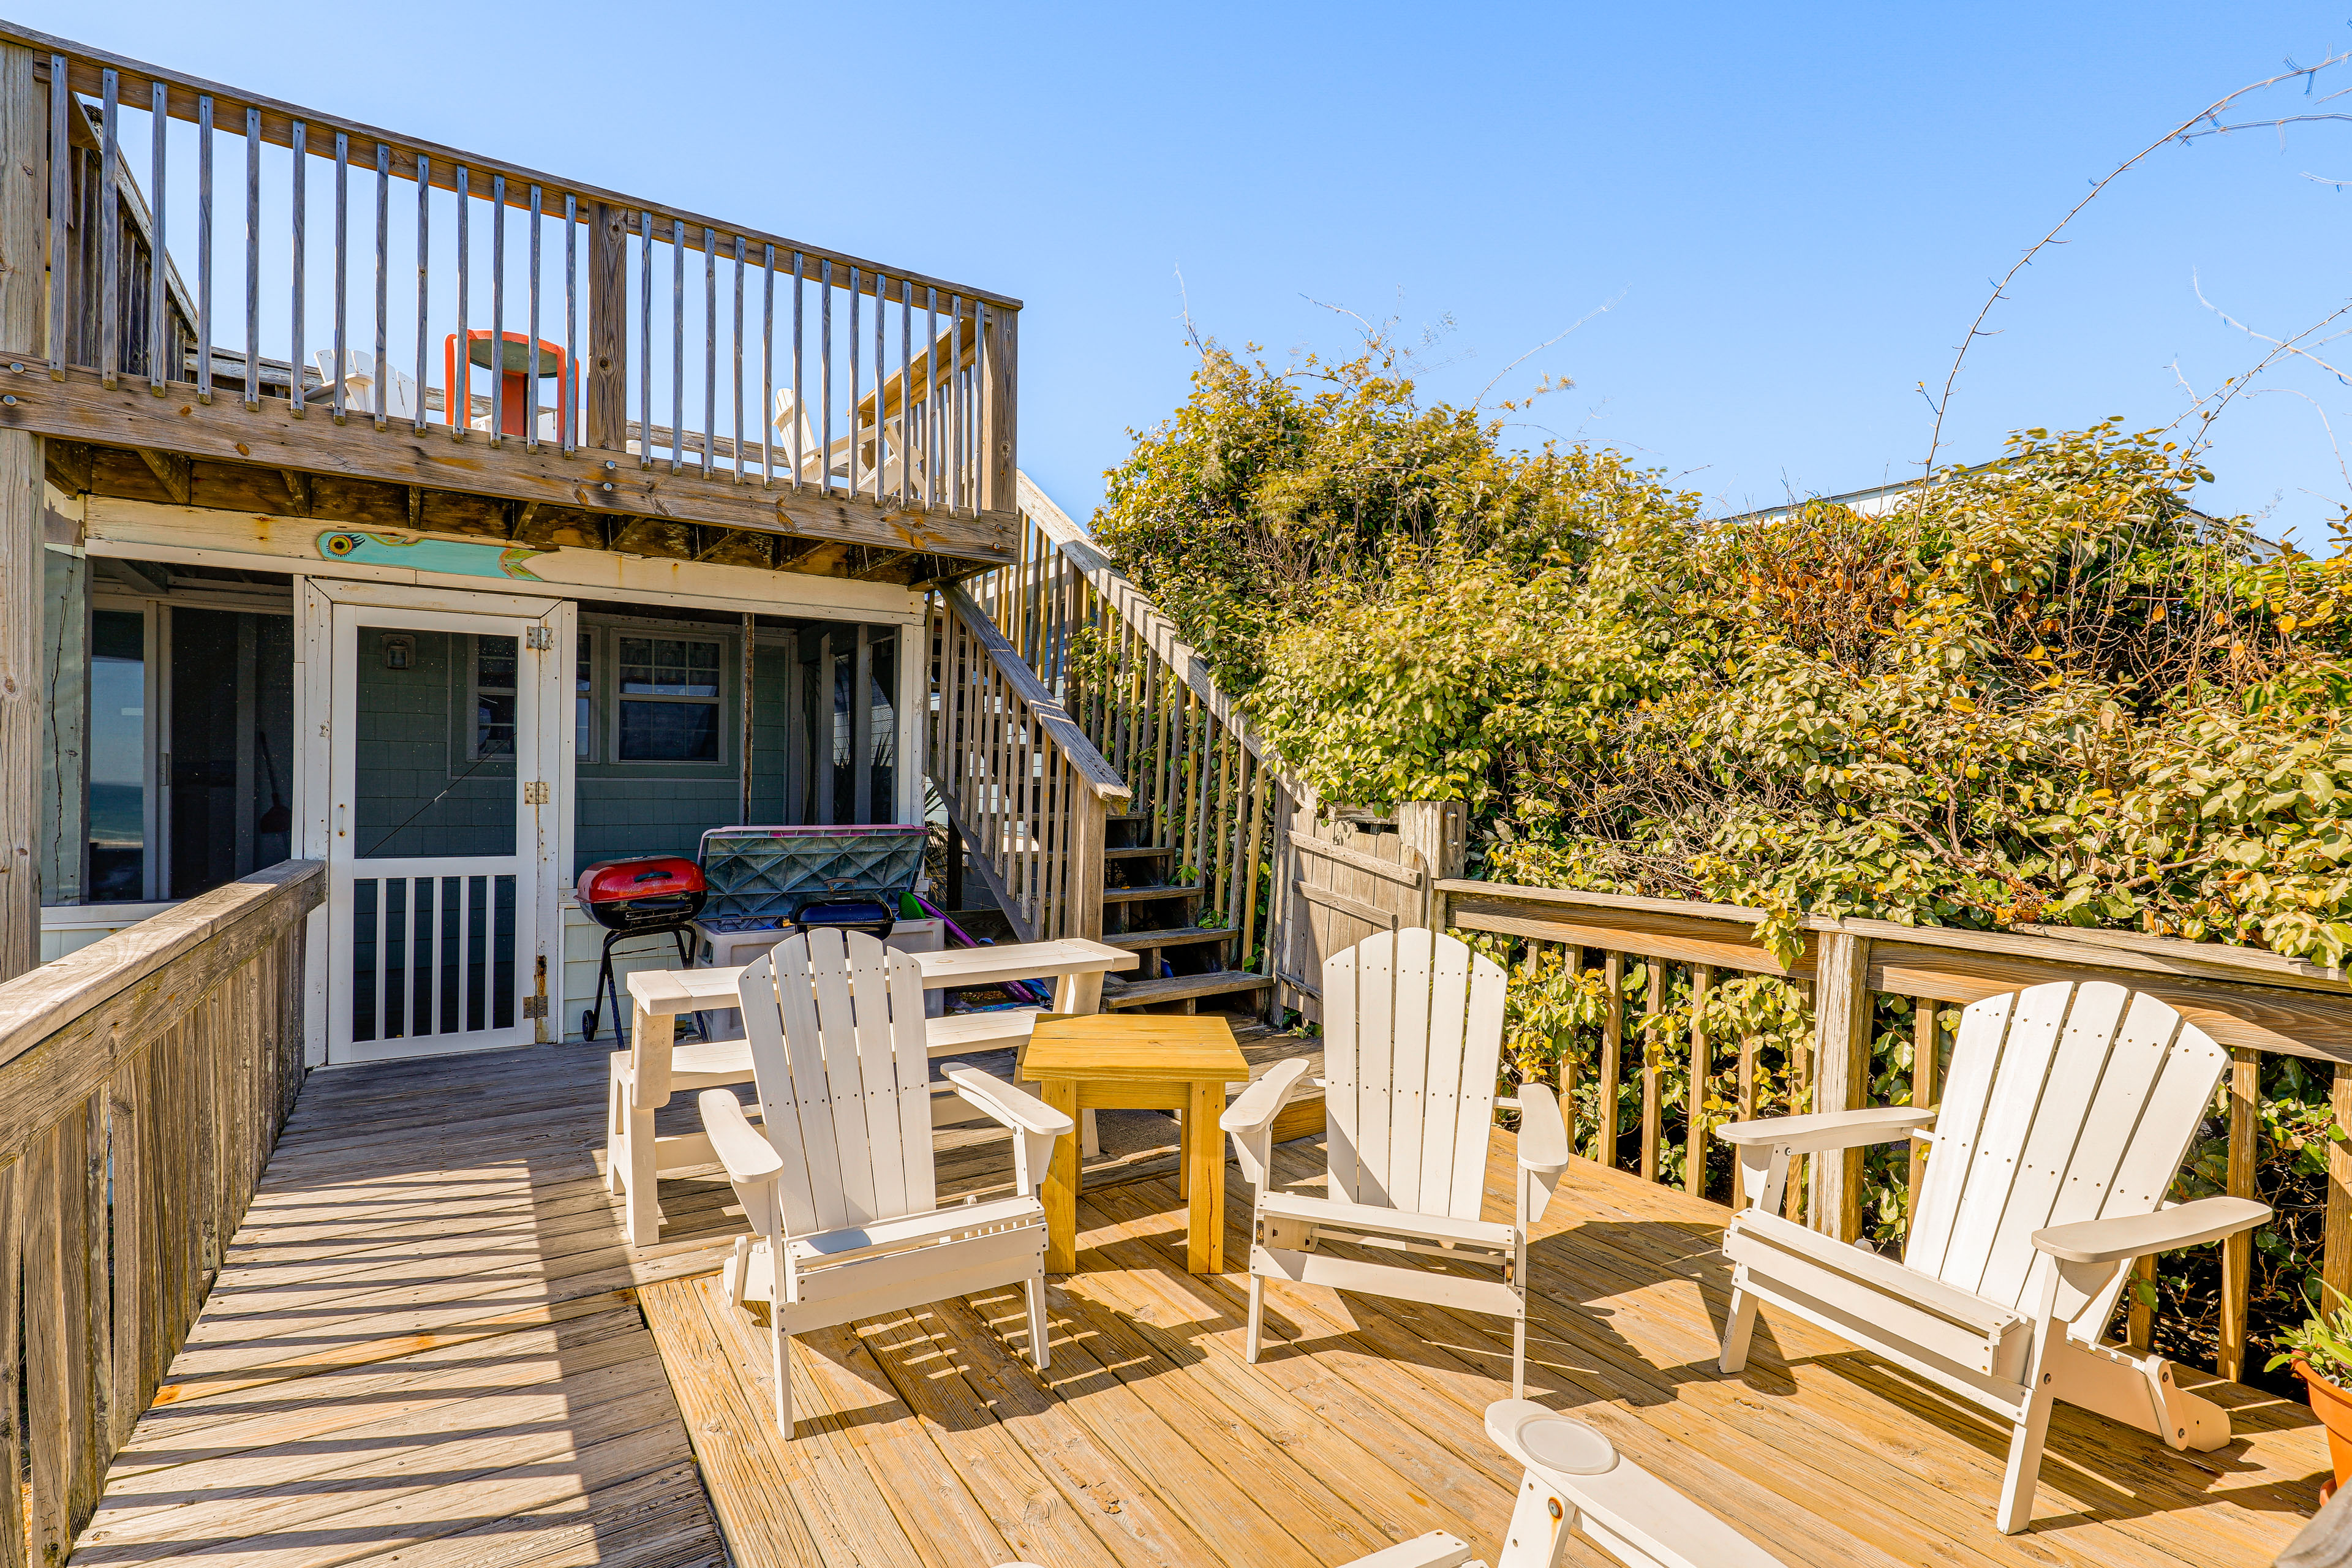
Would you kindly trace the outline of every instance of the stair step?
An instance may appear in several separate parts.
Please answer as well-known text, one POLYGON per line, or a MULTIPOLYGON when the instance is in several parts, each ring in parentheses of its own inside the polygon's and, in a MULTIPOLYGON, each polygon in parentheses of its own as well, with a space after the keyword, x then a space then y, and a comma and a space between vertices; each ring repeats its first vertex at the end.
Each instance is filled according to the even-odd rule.
POLYGON ((1130 983, 1113 989, 1107 975, 1103 1004, 1107 1009, 1118 1009, 1234 993, 1263 990, 1274 984, 1271 977, 1236 970, 1221 971, 1130 983))
POLYGON ((1107 848, 1104 853, 1107 859, 1137 858, 1171 856, 1177 852, 1171 847, 1118 847, 1107 848))
POLYGON ((1109 945, 1138 952, 1151 949, 1218 942, 1236 936, 1239 932, 1230 928, 1181 927, 1154 931, 1107 933, 1101 940, 1109 945))
POLYGON ((1153 885, 1144 887, 1106 889, 1103 895, 1106 902, 1117 903, 1184 899, 1196 900, 1202 895, 1198 886, 1153 885))

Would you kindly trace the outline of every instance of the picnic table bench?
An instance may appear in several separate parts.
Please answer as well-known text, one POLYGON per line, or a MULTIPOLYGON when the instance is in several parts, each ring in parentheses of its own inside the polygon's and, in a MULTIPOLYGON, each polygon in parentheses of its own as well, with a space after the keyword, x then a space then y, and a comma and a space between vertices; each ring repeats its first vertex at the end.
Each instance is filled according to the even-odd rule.
MULTIPOLYGON (((702 1131, 656 1135, 653 1115, 676 1093, 750 1082, 753 1076, 748 1044, 742 1038, 677 1045, 675 1019, 681 1014, 734 1008, 744 966, 639 971, 627 976, 632 1018, 626 1044, 614 1054, 608 1090, 606 1186, 625 1198, 625 1230, 631 1247, 649 1246, 657 1238, 661 1221, 656 1191, 658 1178, 712 1164, 717 1158, 702 1131)), ((1105 973, 1135 967, 1139 954, 1093 940, 1071 939, 911 954, 927 990, 996 987, 1011 982, 1050 978, 1055 982, 1053 1013, 1098 1012, 1105 973)), ((927 1051, 931 1058, 1017 1046, 1025 1040, 1042 1008, 1026 1008, 950 1015, 926 1020, 927 1051)))

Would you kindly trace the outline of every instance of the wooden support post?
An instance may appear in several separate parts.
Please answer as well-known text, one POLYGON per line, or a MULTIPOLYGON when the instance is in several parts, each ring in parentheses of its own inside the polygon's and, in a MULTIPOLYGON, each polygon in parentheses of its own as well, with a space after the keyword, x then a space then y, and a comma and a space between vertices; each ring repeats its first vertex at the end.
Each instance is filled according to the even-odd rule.
POLYGON ((1597 1112, 1596 1161, 1613 1169, 1616 1163, 1618 1134, 1617 1096, 1621 1075, 1623 1018, 1622 1012, 1623 953, 1612 951, 1604 959, 1604 989, 1603 1036, 1597 1112))
MULTIPOLYGON (((1931 998, 1917 995, 1914 1000, 1913 1063, 1911 1079, 1913 1107, 1923 1110, 1936 1107, 1939 1092, 1940 1034, 1937 1020, 1937 1002, 1931 998)), ((1916 1215, 1918 1195, 1927 1160, 1927 1145, 1915 1139, 1909 1142, 1906 1173, 1906 1227, 1916 1215)))
POLYGON ((2331 1312, 2352 1296, 2352 1064, 2337 1064, 2333 1074, 2330 1097, 2333 1121, 2327 1143, 2327 1184, 2323 1237, 2322 1280, 2331 1293, 2323 1295, 2323 1308, 2331 1312))
MULTIPOLYGON (((616 452, 625 449, 626 404, 627 273, 625 216, 622 211, 601 202, 589 210, 589 296, 586 374, 584 392, 585 445, 616 452)), ((762 421, 773 416, 773 410, 761 410, 762 421)))
POLYGON ((1439 880, 1461 878, 1466 866, 1466 803, 1458 801, 1399 803, 1396 808, 1399 838, 1404 847, 1418 853, 1429 878, 1423 917, 1426 929, 1441 932, 1446 929, 1446 898, 1434 886, 1439 880))
MULTIPOLYGON (((38 963, 38 863, 34 852, 37 826, 45 699, 40 644, 45 576, 43 534, 45 459, 41 437, 11 428, 0 432, 0 983, 27 972, 38 963)), ((36 90, 32 49, 12 41, 0 45, 0 353, 44 359, 44 265, 40 245, 47 193, 47 93, 36 90)))
POLYGON ((756 615, 748 612, 742 616, 739 683, 740 734, 740 812, 737 821, 748 824, 753 820, 754 742, 754 649, 756 632, 756 615))
POLYGON ((978 500, 983 510, 1010 510, 1017 505, 1017 310, 991 303, 983 307, 983 379, 982 416, 983 490, 978 500))
MULTIPOLYGON (((1822 942, 1815 990, 1816 1053, 1812 1110, 1818 1114, 1859 1107, 1866 1088, 1871 1045, 1872 993, 1867 983, 1868 941, 1847 931, 1832 931, 1822 942)), ((1858 1237, 1862 1149, 1819 1153, 1812 1158, 1812 1200, 1809 1216, 1812 1226, 1848 1242, 1858 1237)))
MULTIPOLYGON (((2257 1142, 2260 1057, 2251 1049, 2234 1048, 2226 1089, 2228 1137, 2226 1184, 2229 1196, 2254 1196, 2257 1142)), ((2242 1230, 2223 1241, 2217 1372, 2225 1379, 2242 1382, 2246 1369, 2246 1329, 2252 1271, 2252 1234, 2242 1230)))
POLYGON ((1661 1155, 1662 1108, 1662 1068, 1660 1058, 1664 1042, 1661 1039, 1660 1018, 1664 1010, 1665 964, 1653 956, 1645 965, 1645 992, 1642 1035, 1643 1065, 1642 1069, 1641 1177, 1654 1183, 1658 1177, 1661 1155))
POLYGON ((1690 1056, 1685 1186, 1690 1196, 1706 1196, 1709 1121, 1706 1108, 1712 1067, 1710 1048, 1703 1021, 1704 1007, 1713 982, 1713 966, 1699 963, 1692 968, 1691 996, 1690 1056))

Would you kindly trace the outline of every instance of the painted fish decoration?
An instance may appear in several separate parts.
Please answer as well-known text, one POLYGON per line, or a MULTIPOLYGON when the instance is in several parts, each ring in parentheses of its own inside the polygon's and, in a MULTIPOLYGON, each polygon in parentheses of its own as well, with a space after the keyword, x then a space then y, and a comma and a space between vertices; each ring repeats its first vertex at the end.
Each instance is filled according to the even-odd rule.
POLYGON ((321 557, 445 574, 493 577, 535 582, 541 581, 524 563, 544 552, 523 546, 468 542, 430 538, 407 539, 378 532, 345 530, 322 533, 317 543, 321 557))

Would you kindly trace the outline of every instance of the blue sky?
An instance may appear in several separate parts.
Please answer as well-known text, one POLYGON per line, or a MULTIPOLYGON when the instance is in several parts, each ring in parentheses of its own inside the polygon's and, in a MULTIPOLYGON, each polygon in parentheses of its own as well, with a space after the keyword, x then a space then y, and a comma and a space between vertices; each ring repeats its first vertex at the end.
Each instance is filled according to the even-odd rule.
MULTIPOLYGON (((2352 47, 2352 5, 609 5, 400 9, 244 3, 235 12, 142 0, 16 0, 21 23, 268 94, 1023 298, 1023 466, 1080 518, 1100 499, 1100 473, 1181 397, 1192 360, 1182 318, 1227 342, 1345 350, 1354 326, 1317 300, 1420 331, 1451 318, 1423 388, 1466 401, 1525 352, 1608 306, 1503 379, 1496 398, 1551 373, 1578 384, 1538 404, 1522 437, 1582 437, 1654 462, 1727 510, 1880 483, 1916 468, 1950 353, 1999 273, 2111 167, 2210 100, 2282 68, 2352 47)), ((2300 331, 2352 299, 2352 123, 2323 123, 2168 146, 2112 187, 2024 277, 1970 357, 1946 432, 1948 456, 1985 457, 2012 426, 2164 423, 2263 351, 2197 299, 2274 335, 2300 331)), ((2250 512, 2315 548, 2350 491, 2325 421, 2352 445, 2352 387, 2297 363, 2237 402, 2217 428, 2208 507, 2250 512)), ((2294 86, 2240 106, 2245 119, 2311 108, 2294 86)), ((2319 92, 2352 88, 2351 61, 2321 77, 2319 92)))

